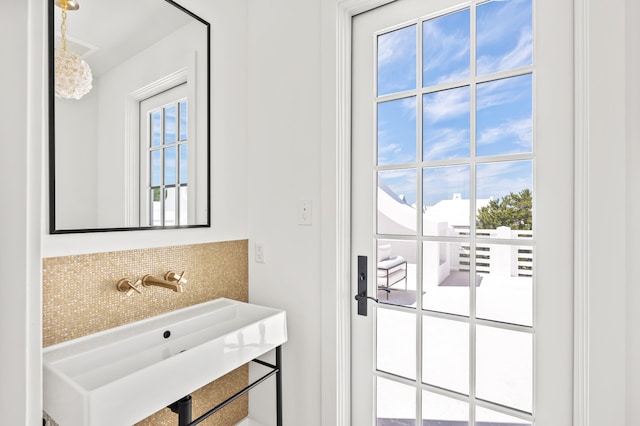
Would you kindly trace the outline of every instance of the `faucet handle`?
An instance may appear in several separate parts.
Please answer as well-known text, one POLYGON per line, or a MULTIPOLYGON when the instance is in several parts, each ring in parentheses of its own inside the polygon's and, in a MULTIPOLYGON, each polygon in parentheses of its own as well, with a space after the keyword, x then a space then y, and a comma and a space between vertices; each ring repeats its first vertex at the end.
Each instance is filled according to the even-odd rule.
POLYGON ((142 280, 137 280, 134 284, 130 279, 124 278, 118 281, 116 285, 118 291, 123 292, 127 292, 125 293, 128 297, 135 292, 142 294, 138 287, 142 282, 142 280))
POLYGON ((187 281, 185 277, 186 276, 186 272, 184 271, 180 274, 178 274, 172 271, 168 271, 164 276, 165 280, 170 281, 176 282, 180 284, 187 283, 187 281))
POLYGON ((142 294, 141 289, 140 291, 139 287, 142 283, 142 279, 138 279, 129 289, 125 294, 128 296, 132 295, 135 292, 139 293, 137 294, 142 294))

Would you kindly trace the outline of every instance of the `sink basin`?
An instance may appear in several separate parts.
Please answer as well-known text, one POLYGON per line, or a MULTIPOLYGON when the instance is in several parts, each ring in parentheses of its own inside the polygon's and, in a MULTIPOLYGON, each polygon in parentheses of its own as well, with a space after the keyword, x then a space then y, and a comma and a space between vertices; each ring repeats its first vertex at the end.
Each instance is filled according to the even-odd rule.
POLYGON ((286 342, 286 313, 282 310, 221 298, 48 347, 43 350, 43 408, 61 426, 127 425, 137 422, 240 366, 286 342))

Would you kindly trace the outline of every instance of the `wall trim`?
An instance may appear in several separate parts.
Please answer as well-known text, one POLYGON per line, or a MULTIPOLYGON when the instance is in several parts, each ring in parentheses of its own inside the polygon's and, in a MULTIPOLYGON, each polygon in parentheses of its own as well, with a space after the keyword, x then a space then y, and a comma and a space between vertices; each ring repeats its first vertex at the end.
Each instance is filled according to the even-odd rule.
MULTIPOLYGON (((24 253, 25 269, 25 281, 18 280, 16 286, 24 288, 25 306, 24 316, 15 315, 15 328, 25 331, 24 347, 16 348, 16 354, 24 351, 25 369, 23 395, 18 395, 21 387, 3 383, 3 391, 9 388, 16 393, 17 403, 21 405, 24 397, 24 406, 15 409, 17 413, 21 409, 25 417, 12 420, 11 413, 4 421, 15 424, 36 425, 42 423, 42 261, 42 250, 41 237, 46 230, 47 215, 41 214, 48 209, 46 201, 48 194, 45 183, 48 169, 47 153, 48 139, 48 85, 47 81, 48 65, 46 54, 47 38, 47 6, 44 2, 36 0, 27 0, 27 50, 26 65, 28 72, 26 79, 26 159, 16 159, 26 165, 26 220, 25 225, 26 249, 24 253)), ((21 299, 9 300, 9 306, 15 303, 21 299)), ((13 311, 4 304, 3 309, 13 311)))
POLYGON ((589 117, 590 110, 589 99, 589 0, 574 0, 574 109, 574 260, 574 381, 573 390, 574 394, 573 421, 574 426, 589 426, 589 421, 589 286, 589 272, 588 268, 589 244, 589 117))
POLYGON ((336 235, 337 239, 336 258, 337 307, 336 314, 336 426, 351 426, 351 308, 353 304, 350 281, 351 272, 350 268, 351 262, 350 220, 351 184, 351 23, 352 17, 396 0, 344 0, 337 3, 336 12, 336 157, 337 164, 336 193, 336 235))
MULTIPOLYGON (((195 69, 195 51, 189 68, 183 68, 146 85, 129 93, 125 101, 125 115, 124 170, 125 174, 124 181, 129 183, 124 185, 124 227, 141 227, 143 217, 149 217, 147 204, 142 202, 140 194, 140 178, 141 174, 140 161, 141 150, 140 139, 140 102, 181 84, 194 80, 189 69, 195 69), (146 208, 143 213, 140 208, 146 208)), ((192 94, 193 90, 189 90, 188 96, 193 99, 192 94)))
POLYGON ((351 62, 351 5, 345 2, 338 4, 336 14, 336 152, 337 170, 336 183, 336 274, 337 292, 336 327, 336 426, 350 426, 351 414, 351 352, 350 343, 351 337, 350 316, 351 302, 349 297, 350 291, 350 173, 351 166, 350 145, 351 119, 351 87, 350 80, 351 62))

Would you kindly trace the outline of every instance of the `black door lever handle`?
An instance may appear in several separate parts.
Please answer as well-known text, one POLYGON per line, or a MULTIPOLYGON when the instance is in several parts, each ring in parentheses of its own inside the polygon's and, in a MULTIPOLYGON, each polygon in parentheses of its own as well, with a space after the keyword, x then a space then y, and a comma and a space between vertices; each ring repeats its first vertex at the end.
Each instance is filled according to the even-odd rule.
POLYGON ((368 291, 367 268, 367 256, 358 256, 358 283, 357 287, 359 292, 356 294, 355 299, 357 301, 358 315, 367 316, 367 301, 370 300, 375 301, 377 304, 378 299, 368 296, 367 291, 368 291))
POLYGON ((355 300, 360 301, 364 299, 368 299, 373 301, 377 303, 379 303, 379 299, 364 295, 363 295, 357 294, 359 295, 355 295, 355 300))

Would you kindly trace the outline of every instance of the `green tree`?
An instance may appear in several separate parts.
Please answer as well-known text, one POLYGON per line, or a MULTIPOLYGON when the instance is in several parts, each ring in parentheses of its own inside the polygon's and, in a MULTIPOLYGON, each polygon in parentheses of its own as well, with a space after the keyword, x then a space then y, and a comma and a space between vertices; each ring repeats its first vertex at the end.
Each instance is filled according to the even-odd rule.
POLYGON ((530 189, 524 189, 517 194, 510 193, 501 199, 495 200, 490 200, 488 205, 479 209, 476 220, 476 227, 479 229, 495 229, 500 226, 507 226, 514 230, 532 230, 532 195, 530 189))

